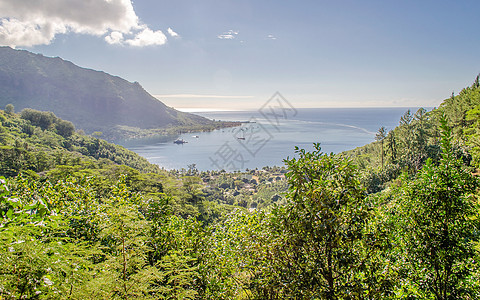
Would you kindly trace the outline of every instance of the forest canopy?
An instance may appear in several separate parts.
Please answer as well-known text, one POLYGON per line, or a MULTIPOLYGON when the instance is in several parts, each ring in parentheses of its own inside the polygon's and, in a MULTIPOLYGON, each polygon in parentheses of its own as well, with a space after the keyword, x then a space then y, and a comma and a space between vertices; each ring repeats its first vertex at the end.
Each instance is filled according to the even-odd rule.
POLYGON ((164 171, 124 148, 82 133, 52 113, 26 110, 16 114, 13 106, 0 112, 1 172, 0 189, 0 294, 2 299, 336 299, 480 299, 479 275, 479 180, 478 124, 480 102, 478 76, 473 85, 448 99, 437 109, 429 112, 423 109, 404 113, 397 128, 390 131, 380 128, 374 143, 343 153, 325 154, 318 143, 311 152, 296 147, 296 156, 285 160, 285 166, 231 173, 220 171, 199 172, 193 164, 188 170, 164 171))

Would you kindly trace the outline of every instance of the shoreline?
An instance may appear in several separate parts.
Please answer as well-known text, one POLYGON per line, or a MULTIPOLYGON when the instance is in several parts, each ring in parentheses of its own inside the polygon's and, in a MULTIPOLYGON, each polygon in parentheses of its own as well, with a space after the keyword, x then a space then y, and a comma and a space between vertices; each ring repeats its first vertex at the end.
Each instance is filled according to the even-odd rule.
POLYGON ((121 145, 125 142, 132 141, 136 141, 144 139, 153 139, 157 138, 160 139, 164 138, 167 140, 174 139, 180 135, 186 133, 206 132, 210 132, 215 130, 236 127, 249 122, 237 121, 216 121, 211 124, 195 125, 188 125, 174 126, 165 128, 147 129, 143 129, 134 127, 118 126, 107 136, 102 138, 110 142, 121 145))

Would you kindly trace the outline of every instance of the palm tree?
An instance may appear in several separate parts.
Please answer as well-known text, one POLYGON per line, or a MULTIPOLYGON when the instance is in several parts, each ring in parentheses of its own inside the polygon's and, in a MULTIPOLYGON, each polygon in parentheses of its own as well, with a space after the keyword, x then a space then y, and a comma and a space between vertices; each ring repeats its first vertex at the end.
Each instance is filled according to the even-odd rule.
POLYGON ((384 167, 384 152, 383 141, 385 138, 387 134, 386 128, 383 126, 378 129, 375 139, 376 141, 380 141, 381 143, 381 159, 382 171, 384 167))

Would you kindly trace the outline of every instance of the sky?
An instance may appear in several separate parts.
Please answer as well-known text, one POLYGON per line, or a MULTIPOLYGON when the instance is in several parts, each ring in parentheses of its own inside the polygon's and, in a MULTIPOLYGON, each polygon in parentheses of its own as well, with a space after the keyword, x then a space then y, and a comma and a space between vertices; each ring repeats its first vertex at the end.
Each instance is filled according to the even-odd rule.
POLYGON ((132 82, 137 81, 150 93, 168 105, 182 110, 217 109, 230 110, 259 108, 277 91, 295 107, 354 107, 413 106, 436 107, 446 98, 471 84, 480 70, 480 17, 480 1, 408 0, 296 0, 132 0, 0 0, 0 44, 68 60, 82 67, 104 71, 132 82))

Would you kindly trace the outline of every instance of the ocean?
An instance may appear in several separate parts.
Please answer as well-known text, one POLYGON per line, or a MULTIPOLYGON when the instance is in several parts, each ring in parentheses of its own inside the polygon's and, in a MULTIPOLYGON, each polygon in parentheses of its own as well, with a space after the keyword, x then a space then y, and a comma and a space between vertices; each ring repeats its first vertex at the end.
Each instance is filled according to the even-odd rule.
POLYGON ((223 170, 230 171, 260 168, 267 166, 284 166, 283 160, 288 157, 293 157, 295 146, 308 150, 313 149, 313 143, 320 143, 323 153, 337 153, 355 148, 373 142, 378 129, 383 126, 390 130, 397 126, 402 115, 409 109, 414 113, 419 108, 354 108, 276 109, 272 108, 268 110, 256 111, 221 111, 201 112, 195 113, 213 120, 234 121, 243 121, 242 126, 217 130, 210 132, 186 133, 167 141, 163 138, 153 138, 125 141, 122 145, 144 157, 150 162, 168 170, 175 169, 187 169, 194 165, 199 170, 223 170), (179 144, 173 143, 177 139, 183 140, 187 143, 179 144))

